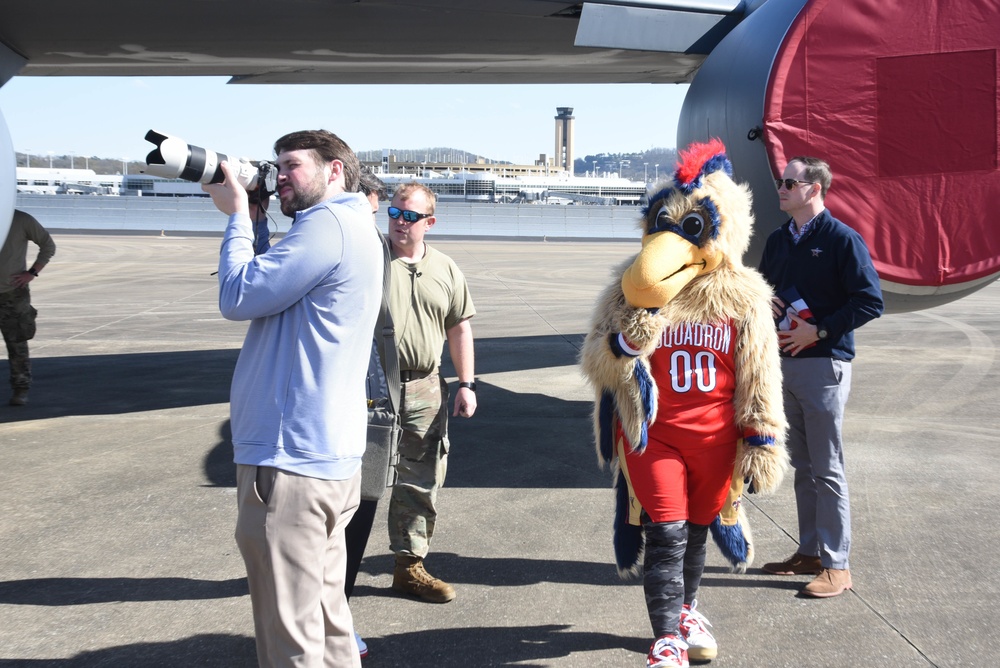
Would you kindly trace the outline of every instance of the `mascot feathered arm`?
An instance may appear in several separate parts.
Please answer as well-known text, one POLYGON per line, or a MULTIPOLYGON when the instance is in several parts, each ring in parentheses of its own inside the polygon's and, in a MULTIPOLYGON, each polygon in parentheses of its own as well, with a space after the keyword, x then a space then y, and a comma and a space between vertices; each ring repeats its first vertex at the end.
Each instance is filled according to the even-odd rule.
MULTIPOLYGON (((655 418, 658 395, 657 388, 649 369, 647 360, 661 335, 664 323, 654 310, 629 306, 623 295, 620 279, 616 280, 602 293, 594 313, 594 318, 581 353, 581 369, 595 391, 593 425, 600 466, 612 464, 616 499, 614 546, 617 569, 622 578, 634 576, 640 572, 644 541, 638 515, 641 510, 632 495, 627 477, 623 448, 640 450, 646 447, 648 426, 655 418), (617 443, 619 427, 625 443, 617 443)), ((621 276, 621 267, 614 275, 621 276)))
MULTIPOLYGON (((646 361, 663 329, 663 322, 653 310, 633 307, 626 302, 619 280, 615 280, 601 295, 594 313, 594 318, 581 353, 581 369, 596 392, 593 420, 599 459, 602 465, 612 462, 615 426, 620 425, 631 449, 644 449, 648 425, 655 419, 657 392, 646 361)), ((621 276, 620 268, 615 275, 621 276)))
MULTIPOLYGON (((784 444, 786 428, 781 385, 782 379, 776 332, 770 310, 770 299, 759 298, 751 301, 752 305, 741 327, 737 352, 737 385, 734 399, 736 421, 744 436, 738 456, 738 473, 749 483, 749 493, 770 493, 778 487, 788 466, 788 457, 784 444)), ((755 291, 763 297, 770 296, 770 289, 759 274, 751 270, 746 270, 753 280, 755 291)))
POLYGON ((786 425, 782 403, 780 359, 777 354, 777 338, 770 312, 770 289, 757 272, 740 266, 733 272, 734 284, 747 308, 737 323, 738 335, 735 359, 737 384, 734 394, 735 421, 741 432, 730 490, 722 510, 711 526, 712 536, 735 572, 743 573, 753 560, 753 539, 742 502, 744 489, 750 493, 774 491, 781 480, 787 467, 787 456, 784 446, 786 425))

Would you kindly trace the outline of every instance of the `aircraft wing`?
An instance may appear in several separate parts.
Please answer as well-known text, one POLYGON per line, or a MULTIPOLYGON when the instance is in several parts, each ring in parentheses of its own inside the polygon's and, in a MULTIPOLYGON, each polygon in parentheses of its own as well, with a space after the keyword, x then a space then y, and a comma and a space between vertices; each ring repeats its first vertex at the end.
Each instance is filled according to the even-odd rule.
MULTIPOLYGON (((791 155, 826 155, 837 177, 829 199, 831 210, 867 240, 890 310, 914 310, 960 298, 1000 278, 1000 232, 990 215, 1000 195, 997 118, 1000 17, 994 0, 909 0, 905 3, 864 0, 497 0, 107 0, 101 3, 60 0, 41 2, 5 2, 0 29, 0 86, 12 76, 111 75, 231 76, 234 83, 690 83, 678 125, 678 146, 714 137, 723 140, 737 173, 754 191, 754 213, 764 232, 782 220, 773 181, 791 155)), ((14 183, 13 147, 0 115, 0 183, 14 183)), ((13 206, 14 189, 0 188, 0 239, 4 236, 13 206)), ((745 260, 754 265, 767 234, 757 234, 745 260)))
POLYGON ((80 2, 76 0, 50 0, 46 2, 6 2, 0 27, 0 43, 24 61, 20 71, 0 67, 0 85, 14 74, 30 76, 107 76, 111 75, 230 76, 238 83, 688 83, 717 42, 748 12, 745 0, 636 1, 610 0, 583 3, 554 0, 284 0, 278 2, 206 0, 80 2))
MULTIPOLYGON (((603 0, 599 3, 540 0, 284 0, 275 3, 256 0, 107 0, 98 4, 73 0, 49 0, 45 2, 5 2, 0 29, 0 87, 14 76, 231 76, 231 83, 341 84, 432 83, 689 83, 712 49, 748 12, 746 0, 603 0)), ((4 119, 0 114, 0 183, 15 183, 14 151, 4 119)), ((15 188, 0 188, 0 239, 5 238, 14 204, 15 188)))

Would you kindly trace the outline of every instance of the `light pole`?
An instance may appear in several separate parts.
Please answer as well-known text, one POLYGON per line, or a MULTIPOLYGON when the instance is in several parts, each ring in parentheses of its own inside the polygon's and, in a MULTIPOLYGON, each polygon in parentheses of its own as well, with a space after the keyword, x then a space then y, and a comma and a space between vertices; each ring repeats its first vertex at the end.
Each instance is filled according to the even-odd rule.
POLYGON ((596 179, 597 173, 597 162, 595 159, 593 162, 593 175, 596 179))
POLYGON ((657 162, 655 165, 655 171, 654 180, 658 180, 658 168, 659 164, 657 162))
POLYGON ((52 169, 52 165, 53 151, 48 151, 49 167, 50 171, 52 169))
POLYGON ((25 149, 26 167, 30 168, 30 157, 31 149, 25 149))
POLYGON ((648 162, 644 162, 644 182, 648 183, 648 162))

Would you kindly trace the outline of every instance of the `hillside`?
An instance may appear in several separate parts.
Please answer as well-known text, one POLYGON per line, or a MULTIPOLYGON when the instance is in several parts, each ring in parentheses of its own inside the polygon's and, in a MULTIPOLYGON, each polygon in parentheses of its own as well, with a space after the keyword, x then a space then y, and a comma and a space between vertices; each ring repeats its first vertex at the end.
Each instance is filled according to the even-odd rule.
MULTIPOLYGON (((653 180, 656 175, 671 171, 676 161, 676 150, 672 148, 653 148, 642 152, 620 153, 603 153, 585 156, 574 161, 574 170, 577 175, 589 174, 596 169, 598 174, 619 173, 624 177, 635 181, 653 180)), ((100 174, 138 173, 144 170, 146 164, 142 161, 132 160, 126 163, 122 159, 63 155, 40 156, 16 153, 17 166, 64 168, 89 168, 100 174)), ((475 163, 479 161, 500 165, 512 163, 473 154, 463 150, 444 147, 417 149, 394 149, 390 151, 398 160, 418 162, 475 163)), ((379 162, 382 156, 381 149, 358 152, 359 159, 365 162, 379 162)))
POLYGON ((609 173, 617 173, 626 178, 637 181, 651 181, 673 171, 677 158, 677 151, 672 148, 653 148, 646 151, 629 153, 604 153, 577 158, 574 162, 575 174, 580 175, 591 173, 596 169, 598 176, 609 173))
POLYGON ((87 157, 66 155, 60 156, 54 155, 50 156, 28 155, 18 152, 15 157, 17 166, 64 168, 91 169, 98 174, 121 174, 127 163, 127 173, 138 173, 145 167, 145 161, 129 161, 125 163, 121 158, 101 158, 94 156, 87 157))

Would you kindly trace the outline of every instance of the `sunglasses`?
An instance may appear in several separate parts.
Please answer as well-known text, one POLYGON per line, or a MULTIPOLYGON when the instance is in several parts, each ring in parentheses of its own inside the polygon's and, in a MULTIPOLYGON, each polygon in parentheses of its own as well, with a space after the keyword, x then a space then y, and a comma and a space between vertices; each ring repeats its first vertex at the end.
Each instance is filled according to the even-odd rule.
POLYGON ((403 220, 408 223, 414 223, 425 218, 431 217, 433 214, 420 213, 410 210, 402 210, 396 207, 389 206, 387 212, 389 217, 395 220, 400 218, 402 215, 403 220))
POLYGON ((781 179, 779 178, 774 181, 776 189, 780 190, 783 184, 787 190, 791 190, 798 184, 813 184, 816 182, 803 181, 792 179, 791 178, 781 179))

